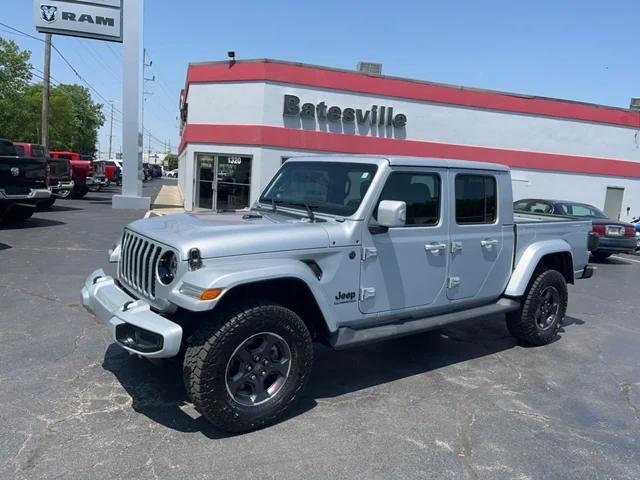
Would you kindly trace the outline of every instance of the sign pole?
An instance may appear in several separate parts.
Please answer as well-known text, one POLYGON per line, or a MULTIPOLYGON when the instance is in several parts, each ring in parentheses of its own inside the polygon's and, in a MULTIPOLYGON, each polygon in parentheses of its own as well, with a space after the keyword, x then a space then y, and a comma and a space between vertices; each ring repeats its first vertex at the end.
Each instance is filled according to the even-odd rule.
POLYGON ((125 0, 123 4, 122 26, 123 46, 123 162, 122 194, 113 196, 112 206, 116 209, 131 209, 148 210, 150 206, 150 197, 142 197, 142 184, 140 176, 142 165, 142 142, 143 136, 142 127, 143 63, 143 0, 125 0))
POLYGON ((43 80, 42 103, 41 136, 41 144, 46 148, 48 148, 49 141, 48 129, 49 131, 49 110, 50 88, 50 74, 51 52, 51 47, 52 35, 49 33, 45 33, 45 44, 44 61, 43 80))

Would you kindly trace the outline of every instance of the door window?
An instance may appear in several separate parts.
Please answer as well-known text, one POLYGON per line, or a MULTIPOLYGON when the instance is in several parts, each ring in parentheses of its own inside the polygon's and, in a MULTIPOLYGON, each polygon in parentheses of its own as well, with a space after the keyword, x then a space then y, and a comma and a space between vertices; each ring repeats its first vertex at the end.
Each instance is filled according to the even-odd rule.
POLYGON ((456 223, 460 225, 469 224, 491 224, 495 223, 497 216, 497 206, 496 181, 494 177, 487 175, 465 174, 458 174, 455 179, 456 213, 456 223))
MULTIPOLYGON (((383 200, 402 201, 406 203, 406 226, 432 226, 438 224, 439 220, 441 188, 441 183, 439 175, 407 172, 394 172, 388 177, 378 203, 383 200)), ((377 217, 377 209, 373 217, 377 217)))

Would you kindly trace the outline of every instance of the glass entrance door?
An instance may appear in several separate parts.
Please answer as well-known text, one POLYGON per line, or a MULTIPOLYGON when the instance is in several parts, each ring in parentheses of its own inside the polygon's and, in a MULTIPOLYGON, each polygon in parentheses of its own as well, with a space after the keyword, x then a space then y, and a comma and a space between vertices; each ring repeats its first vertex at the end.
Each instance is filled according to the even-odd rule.
POLYGON ((196 208, 220 211, 241 209, 249 206, 251 178, 251 166, 252 158, 247 156, 196 154, 196 208))

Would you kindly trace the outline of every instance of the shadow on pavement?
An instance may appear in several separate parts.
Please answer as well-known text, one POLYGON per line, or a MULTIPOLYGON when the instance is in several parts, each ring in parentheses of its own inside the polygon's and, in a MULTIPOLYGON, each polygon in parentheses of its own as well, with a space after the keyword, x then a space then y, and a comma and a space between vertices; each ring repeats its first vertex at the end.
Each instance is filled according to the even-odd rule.
POLYGON ((19 230, 33 228, 37 228, 54 226, 65 225, 65 222, 36 217, 34 216, 29 219, 19 223, 7 224, 0 224, 0 230, 19 230))
POLYGON ((52 206, 47 208, 37 209, 38 212, 58 212, 73 211, 77 211, 82 210, 81 208, 71 207, 63 205, 61 205, 57 202, 52 206))
MULTIPOLYGON (((314 370, 307 387, 301 399, 287 417, 292 418, 315 408, 318 399, 332 398, 416 375, 434 371, 449 366, 501 352, 515 347, 518 343, 508 333, 504 324, 504 317, 494 317, 481 321, 470 321, 439 330, 344 351, 335 351, 319 344, 314 347, 314 370)), ((113 343, 105 353, 103 368, 113 373, 132 399, 132 408, 150 419, 170 428, 183 432, 199 432, 212 439, 225 438, 233 435, 218 430, 194 410, 189 401, 182 379, 182 366, 180 362, 172 361, 157 365, 130 355, 113 343), (185 406, 196 414, 192 416, 182 411, 185 406)), ((583 325, 584 321, 567 316, 560 332, 564 333, 567 326, 583 325)))
POLYGON ((3 243, 0 243, 0 251, 12 248, 11 246, 3 243))

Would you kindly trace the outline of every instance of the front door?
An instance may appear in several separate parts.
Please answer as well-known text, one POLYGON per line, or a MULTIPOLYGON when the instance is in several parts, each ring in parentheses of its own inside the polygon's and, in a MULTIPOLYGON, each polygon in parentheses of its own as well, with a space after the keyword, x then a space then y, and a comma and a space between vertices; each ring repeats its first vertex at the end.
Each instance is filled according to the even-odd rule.
POLYGON ((251 169, 252 158, 248 156, 198 154, 196 158, 196 208, 220 211, 241 209, 249 206, 250 199, 251 169))
MULTIPOLYGON (((442 201, 447 178, 445 169, 413 169, 392 170, 377 201, 392 200, 407 202, 407 226, 390 228, 386 232, 374 233, 364 228, 359 310, 364 313, 389 312, 410 308, 435 307, 447 298, 443 293, 447 270, 448 220, 447 202, 442 201)), ((376 210, 370 223, 375 223, 376 210)))
POLYGON ((451 300, 464 300, 478 302, 487 301, 497 298, 503 291, 511 269, 512 255, 513 225, 503 225, 498 207, 499 193, 499 173, 451 169, 449 173, 450 192, 449 202, 454 208, 450 221, 450 262, 447 283, 447 297, 451 300))

